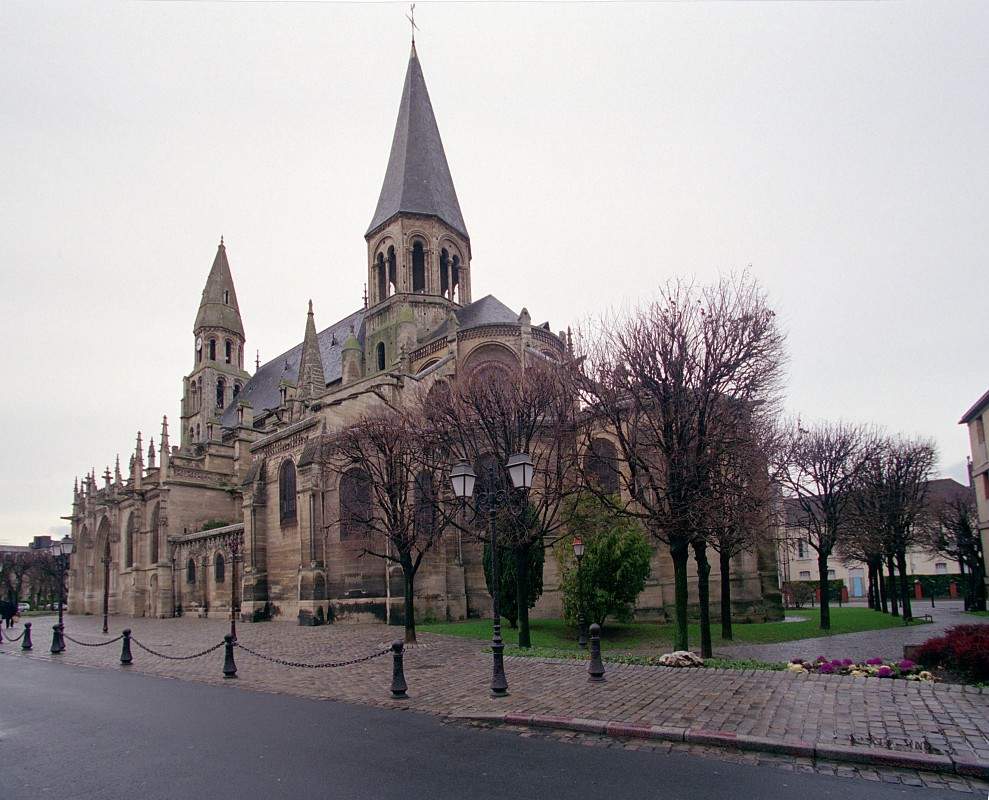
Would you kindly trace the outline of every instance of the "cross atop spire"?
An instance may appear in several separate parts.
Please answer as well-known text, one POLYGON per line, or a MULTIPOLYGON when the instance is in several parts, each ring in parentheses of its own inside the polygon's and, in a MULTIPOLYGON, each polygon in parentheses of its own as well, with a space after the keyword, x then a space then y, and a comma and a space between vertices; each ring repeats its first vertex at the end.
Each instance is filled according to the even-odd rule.
POLYGON ((414 15, 415 3, 410 4, 410 13, 405 16, 409 21, 411 25, 412 32, 412 36, 411 40, 413 51, 415 47, 415 31, 419 28, 416 24, 414 19, 414 15))

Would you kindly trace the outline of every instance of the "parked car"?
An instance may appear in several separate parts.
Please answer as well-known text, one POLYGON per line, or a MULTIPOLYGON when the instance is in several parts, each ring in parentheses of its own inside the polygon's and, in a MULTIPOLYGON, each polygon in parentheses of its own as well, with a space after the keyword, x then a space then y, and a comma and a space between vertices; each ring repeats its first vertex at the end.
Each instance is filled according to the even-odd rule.
POLYGON ((30 604, 26 602, 18 602, 18 613, 22 613, 30 611, 30 604))

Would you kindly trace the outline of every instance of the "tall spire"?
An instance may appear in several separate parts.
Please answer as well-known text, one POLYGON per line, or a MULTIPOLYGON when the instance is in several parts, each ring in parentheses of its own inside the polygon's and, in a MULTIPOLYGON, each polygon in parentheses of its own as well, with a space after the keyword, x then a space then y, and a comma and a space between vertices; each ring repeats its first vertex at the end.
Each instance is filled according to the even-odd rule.
POLYGON ((310 300, 309 305, 302 352, 297 383, 299 390, 300 398, 309 399, 316 395, 324 392, 326 387, 325 374, 320 352, 314 320, 312 301, 310 300))
POLYGON ((204 327, 219 327, 235 333, 244 339, 244 332, 232 276, 226 254, 225 246, 222 237, 205 286, 203 290, 201 302, 194 326, 194 331, 204 327))
POLYGON ((437 217, 469 240, 420 64, 413 44, 409 61, 388 164, 377 206, 366 236, 370 234, 401 212, 405 212, 437 217))

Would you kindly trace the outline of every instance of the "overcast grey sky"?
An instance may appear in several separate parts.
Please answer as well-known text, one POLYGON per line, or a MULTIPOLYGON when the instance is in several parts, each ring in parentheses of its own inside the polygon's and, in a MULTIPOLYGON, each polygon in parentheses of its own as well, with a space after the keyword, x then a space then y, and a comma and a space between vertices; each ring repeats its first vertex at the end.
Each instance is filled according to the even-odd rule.
MULTIPOLYGON (((654 292, 671 275, 710 278, 747 265, 768 290, 788 331, 791 358, 788 407, 808 418, 843 417, 937 438, 943 472, 962 478, 968 445, 958 417, 986 388, 986 218, 989 189, 989 3, 877 3, 543 4, 417 3, 418 49, 472 242, 474 296, 493 294, 556 329, 654 292)), ((5 454, 0 465, 0 541, 19 542, 58 526, 70 510, 72 477, 129 458, 138 428, 157 440, 162 413, 177 421, 182 375, 193 367, 192 323, 219 237, 224 234, 252 357, 270 359, 301 340, 310 296, 320 329, 360 307, 366 266, 364 239, 386 165, 409 49, 405 4, 255 3, 6 3, 0 4, 0 319, 5 454)))

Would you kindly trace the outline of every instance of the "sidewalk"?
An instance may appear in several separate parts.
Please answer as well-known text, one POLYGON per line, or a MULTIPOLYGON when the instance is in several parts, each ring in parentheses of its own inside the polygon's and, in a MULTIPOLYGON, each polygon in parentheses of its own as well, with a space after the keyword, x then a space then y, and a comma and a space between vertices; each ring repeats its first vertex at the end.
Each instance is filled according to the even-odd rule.
MULTIPOLYGON (((511 695, 497 700, 488 696, 492 656, 483 652, 483 642, 420 633, 420 646, 407 650, 404 664, 410 699, 396 702, 390 698, 391 656, 336 669, 309 669, 277 665, 236 649, 238 681, 225 681, 222 676, 222 648, 200 659, 168 662, 133 646, 133 666, 119 665, 120 644, 86 648, 67 641, 67 652, 53 657, 49 652, 52 619, 36 618, 33 657, 99 668, 128 669, 169 677, 274 692, 384 706, 400 706, 443 716, 490 719, 574 729, 575 724, 617 735, 706 743, 843 760, 874 760, 884 755, 897 765, 989 778, 989 694, 974 688, 887 680, 760 671, 695 670, 608 664, 606 683, 588 684, 584 663, 512 658, 505 661, 511 695)), ((255 650, 295 662, 344 661, 383 649, 401 630, 378 625, 302 628, 285 623, 239 624, 239 642, 255 650)), ((103 637, 97 617, 67 617, 66 632, 75 639, 94 643, 115 637, 126 623, 136 640, 153 649, 178 656, 197 652, 221 641, 229 626, 220 620, 178 619, 112 619, 110 636, 103 637)), ((0 652, 12 658, 26 657, 17 644, 3 643, 0 652)))

